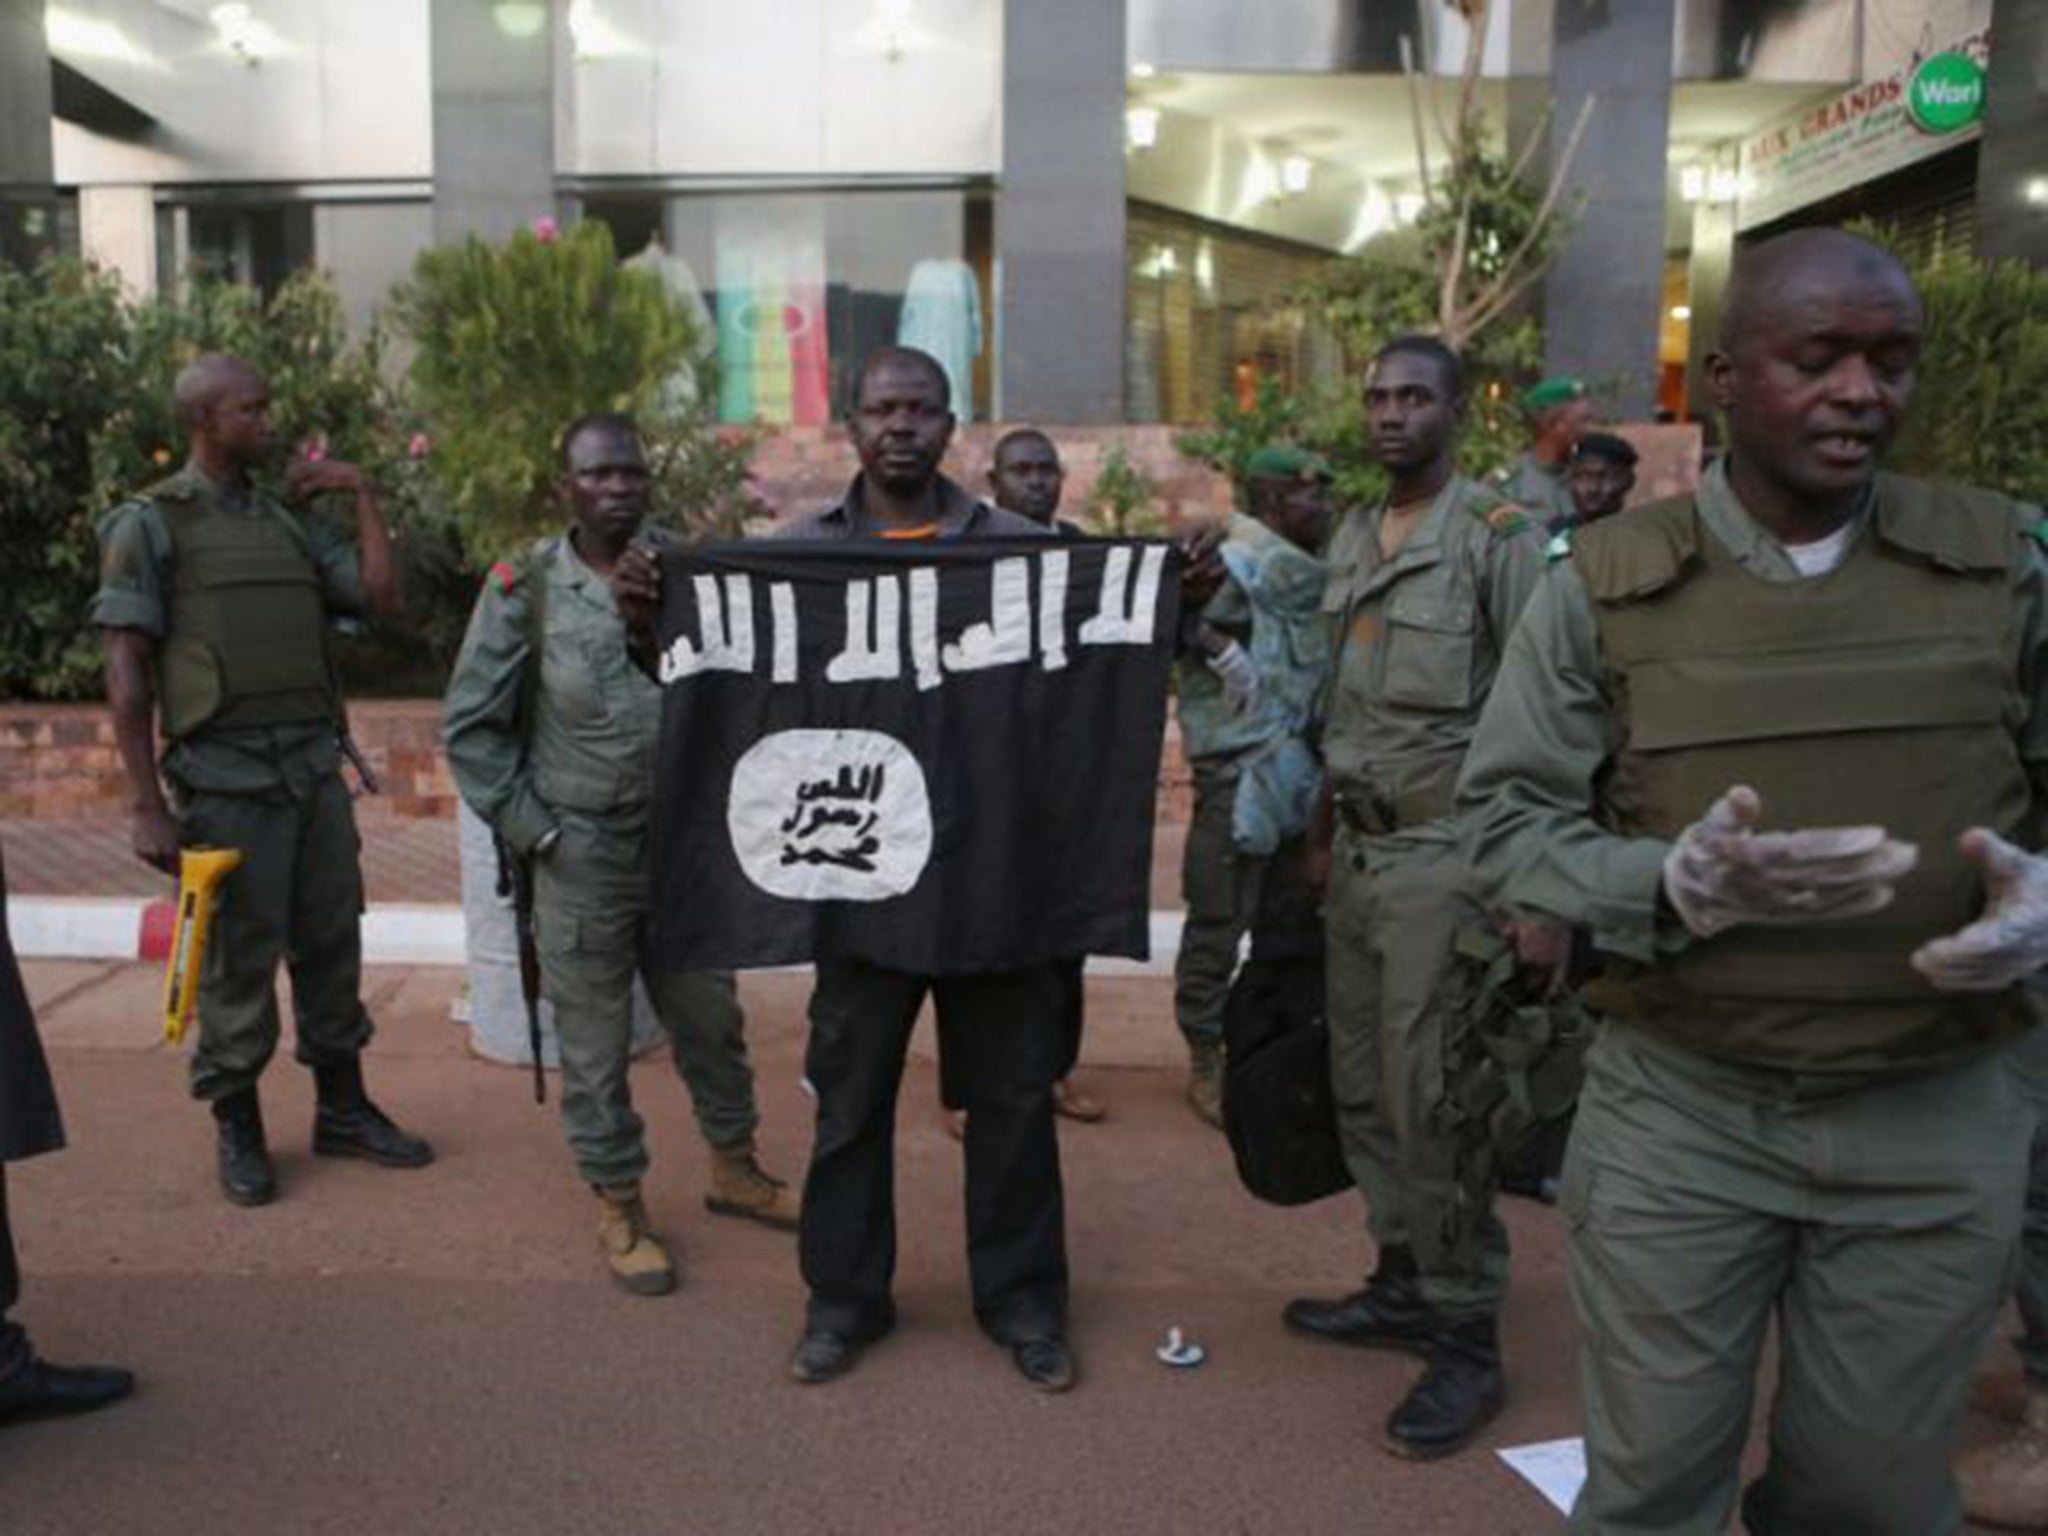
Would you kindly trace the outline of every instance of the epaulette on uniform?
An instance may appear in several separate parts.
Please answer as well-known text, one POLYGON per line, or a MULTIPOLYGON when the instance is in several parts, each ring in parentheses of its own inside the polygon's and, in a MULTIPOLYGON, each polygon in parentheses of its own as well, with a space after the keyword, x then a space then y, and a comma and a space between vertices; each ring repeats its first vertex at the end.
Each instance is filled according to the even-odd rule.
POLYGON ((1471 506, 1472 512, 1483 520, 1494 533, 1501 535, 1513 535, 1522 533, 1537 525, 1525 507, 1512 500, 1502 499, 1471 506))

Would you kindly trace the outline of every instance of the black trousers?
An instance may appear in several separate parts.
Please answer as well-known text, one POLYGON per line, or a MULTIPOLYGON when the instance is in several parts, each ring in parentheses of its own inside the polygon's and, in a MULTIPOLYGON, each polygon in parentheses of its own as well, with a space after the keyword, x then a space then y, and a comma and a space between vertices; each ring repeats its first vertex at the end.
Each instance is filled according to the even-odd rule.
POLYGON ((976 1316, 988 1334, 1004 1343, 1064 1333, 1068 1287, 1062 1186, 1051 1090, 1067 1055, 1059 966, 973 976, 927 977, 850 960, 818 964, 805 1071, 818 1096, 817 1130, 803 1198, 800 1250, 810 1326, 868 1339, 890 1328, 896 1249, 893 1154, 895 1111, 909 1037, 926 994, 935 999, 943 1086, 948 1099, 968 1111, 965 1135, 966 1208, 970 1275, 976 1316))
POLYGON ((29 1363, 31 1354, 25 1332, 8 1317, 19 1300, 20 1274, 9 1221, 6 1193, 5 1164, 0 1161, 0 1381, 6 1380, 29 1363))

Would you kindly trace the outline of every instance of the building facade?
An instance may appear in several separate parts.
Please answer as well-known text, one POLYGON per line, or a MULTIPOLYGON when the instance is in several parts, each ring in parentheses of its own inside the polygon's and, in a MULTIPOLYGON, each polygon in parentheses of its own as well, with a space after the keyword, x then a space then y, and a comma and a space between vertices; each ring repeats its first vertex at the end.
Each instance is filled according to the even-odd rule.
POLYGON ((1432 156, 1469 44, 1479 47, 1486 118, 1545 178, 1588 111, 1566 179, 1577 218, 1561 255, 1531 297, 1545 317, 1546 368, 1594 377, 1622 417, 1692 413, 1689 385, 1738 242, 1799 222, 1862 214, 1890 221, 1912 238, 2048 260, 2048 112, 2034 83, 2048 67, 2048 6, 1998 0, 1495 0, 1475 41, 1466 4, 1432 0, 792 0, 748 7, 684 0, 0 0, 0 256, 71 247, 115 268, 143 292, 214 275, 270 286, 309 261, 332 273, 356 322, 364 322, 424 247, 549 219, 602 218, 624 258, 648 264, 697 315, 721 365, 720 411, 727 419, 816 426, 841 414, 860 357, 884 341, 925 346, 946 364, 963 417, 1080 423, 1199 421, 1259 384, 1335 377, 1344 361, 1289 294, 1413 220, 1424 194, 1417 136, 1432 156))

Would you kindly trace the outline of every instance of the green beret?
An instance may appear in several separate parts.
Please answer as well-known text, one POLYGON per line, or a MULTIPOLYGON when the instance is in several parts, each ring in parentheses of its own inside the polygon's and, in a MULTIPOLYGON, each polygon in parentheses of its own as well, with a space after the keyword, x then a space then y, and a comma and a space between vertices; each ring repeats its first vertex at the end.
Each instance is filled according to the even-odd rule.
POLYGON ((1323 479, 1331 478, 1330 466, 1321 456, 1293 444, 1273 443, 1257 449, 1246 462, 1244 473, 1246 479, 1273 479, 1296 480, 1312 477, 1323 479))
POLYGON ((1553 376, 1539 381, 1524 391, 1519 398, 1523 410, 1534 412, 1565 404, 1585 397, 1588 391, 1582 380, 1572 376, 1553 376))

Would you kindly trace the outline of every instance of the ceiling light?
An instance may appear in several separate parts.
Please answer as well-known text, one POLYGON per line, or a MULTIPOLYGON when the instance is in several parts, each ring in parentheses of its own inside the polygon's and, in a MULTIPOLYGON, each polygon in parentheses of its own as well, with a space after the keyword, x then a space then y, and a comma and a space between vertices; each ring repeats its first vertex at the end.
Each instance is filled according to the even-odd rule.
POLYGON ((2026 202, 2034 206, 2048 206, 2048 177, 2032 177, 2024 184, 2023 195, 2026 202))
POLYGON ((1161 114, 1158 108, 1141 106, 1127 109, 1126 116, 1127 141, 1132 148, 1143 151, 1152 148, 1158 141, 1161 119, 1161 114))
POLYGON ((1280 166, 1280 179, 1283 190, 1290 195, 1297 195, 1308 191, 1313 175, 1313 163, 1308 157, 1300 155, 1289 155, 1282 159, 1280 166))
POLYGON ((547 21, 547 6, 540 0, 497 0, 492 9, 492 18, 500 31, 513 38, 528 39, 540 33, 547 21))
POLYGON ((1690 320, 1692 315, 1691 306, 1684 304, 1670 306, 1668 312, 1669 318, 1678 322, 1686 322, 1690 320))

